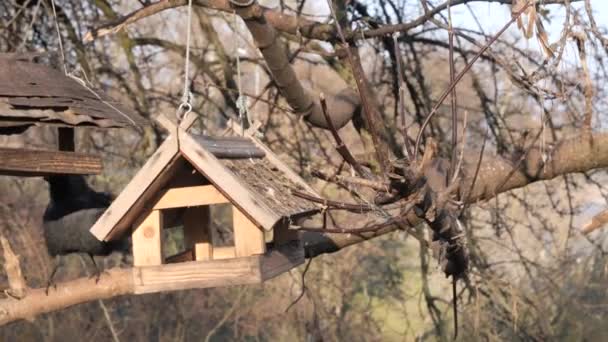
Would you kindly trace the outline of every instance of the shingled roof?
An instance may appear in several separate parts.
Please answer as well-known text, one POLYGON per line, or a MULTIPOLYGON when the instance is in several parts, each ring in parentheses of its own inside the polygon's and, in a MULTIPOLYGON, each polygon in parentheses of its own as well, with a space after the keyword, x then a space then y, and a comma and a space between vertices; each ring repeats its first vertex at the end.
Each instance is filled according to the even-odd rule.
POLYGON ((187 133, 180 129, 178 143, 176 134, 170 135, 135 176, 112 204, 90 230, 100 240, 110 240, 118 238, 127 232, 141 214, 150 209, 163 194, 177 182, 195 174, 201 182, 213 184, 232 204, 236 206, 259 227, 266 230, 270 230, 280 223, 317 213, 322 208, 317 204, 300 198, 291 193, 295 190, 318 196, 297 174, 279 160, 275 154, 255 138, 234 136, 224 137, 211 137, 187 133))
POLYGON ((36 59, 29 55, 7 54, 0 54, 0 134, 12 134, 19 133, 33 125, 50 124, 64 126, 89 126, 105 128, 143 125, 146 121, 132 111, 115 101, 98 89, 93 89, 60 71, 34 61, 36 59))

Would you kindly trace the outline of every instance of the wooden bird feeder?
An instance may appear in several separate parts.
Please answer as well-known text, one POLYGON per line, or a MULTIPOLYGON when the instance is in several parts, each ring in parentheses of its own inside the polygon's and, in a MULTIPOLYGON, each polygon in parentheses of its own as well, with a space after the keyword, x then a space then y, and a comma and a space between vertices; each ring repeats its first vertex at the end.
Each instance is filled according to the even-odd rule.
POLYGON ((287 271, 303 263, 305 254, 295 231, 290 229, 290 224, 319 211, 318 205, 291 195, 291 190, 303 191, 318 196, 299 176, 285 165, 264 145, 253 137, 232 136, 212 137, 187 133, 183 125, 179 128, 173 126, 172 132, 90 230, 100 240, 124 239, 130 233, 133 249, 135 294, 172 290, 258 283, 287 271), (228 245, 219 245, 211 220, 216 206, 227 205, 231 209, 233 242, 228 245), (168 256, 164 235, 175 229, 183 229, 183 249, 168 256))

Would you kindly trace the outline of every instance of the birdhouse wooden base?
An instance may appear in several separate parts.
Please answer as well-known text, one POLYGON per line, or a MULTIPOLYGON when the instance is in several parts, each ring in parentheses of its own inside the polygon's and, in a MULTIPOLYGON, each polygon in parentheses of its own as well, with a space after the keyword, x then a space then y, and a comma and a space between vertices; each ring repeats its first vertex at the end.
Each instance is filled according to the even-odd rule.
POLYGON ((296 267, 304 262, 304 250, 297 242, 282 245, 275 249, 271 249, 263 255, 203 261, 190 261, 152 266, 135 267, 133 275, 136 294, 199 288, 203 288, 260 283, 296 267))

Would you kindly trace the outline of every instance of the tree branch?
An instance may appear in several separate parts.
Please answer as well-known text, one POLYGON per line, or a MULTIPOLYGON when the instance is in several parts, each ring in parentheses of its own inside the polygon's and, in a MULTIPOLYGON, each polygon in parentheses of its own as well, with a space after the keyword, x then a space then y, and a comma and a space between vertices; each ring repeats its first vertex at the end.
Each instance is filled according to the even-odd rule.
MULTIPOLYGON (((473 188, 470 195, 466 196, 468 203, 474 203, 481 200, 488 200, 503 192, 523 187, 535 182, 552 179, 556 177, 572 173, 585 172, 595 169, 608 167, 608 133, 597 133, 592 135, 582 134, 562 141, 554 145, 547 158, 547 164, 543 166, 541 148, 532 148, 521 162, 517 164, 518 156, 502 157, 484 156, 473 188)), ((373 232, 353 235, 331 233, 301 232, 300 235, 305 247, 307 259, 321 254, 337 252, 341 249, 400 229, 396 224, 373 232)), ((473 152, 468 154, 462 169, 463 176, 459 186, 461 198, 465 198, 461 192, 469 190, 473 181, 477 165, 478 153, 473 152)), ((445 177, 444 171, 432 169, 425 173, 425 176, 444 183, 445 177)), ((410 226, 416 226, 424 221, 411 211, 403 220, 410 226)))
POLYGON ((74 305, 96 300, 110 298, 126 294, 130 294, 134 292, 134 287, 132 269, 123 269, 115 268, 103 273, 96 285, 95 280, 88 277, 81 278, 74 280, 57 284, 57 288, 51 287, 47 296, 46 289, 42 288, 38 289, 30 289, 25 297, 21 299, 9 298, 0 300, 0 326, 21 319, 31 320, 37 315, 63 309, 74 305))

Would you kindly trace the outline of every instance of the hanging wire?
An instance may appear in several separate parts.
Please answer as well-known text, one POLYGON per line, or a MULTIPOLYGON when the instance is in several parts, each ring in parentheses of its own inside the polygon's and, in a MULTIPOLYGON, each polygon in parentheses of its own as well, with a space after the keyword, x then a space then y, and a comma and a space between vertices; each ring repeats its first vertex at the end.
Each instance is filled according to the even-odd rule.
POLYGON ((184 75, 184 87, 182 95, 181 102, 178 108, 176 113, 177 119, 179 124, 186 115, 192 111, 192 104, 191 104, 193 95, 190 90, 189 81, 190 50, 191 42, 191 30, 192 8, 192 0, 189 0, 188 3, 187 26, 186 45, 185 62, 184 75))
POLYGON ((51 5, 53 13, 54 21, 55 26, 58 39, 58 42, 60 50, 61 56, 64 72, 65 75, 68 76, 67 65, 66 59, 63 46, 61 34, 59 26, 57 13, 56 11, 55 0, 51 0, 51 5))

